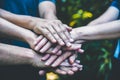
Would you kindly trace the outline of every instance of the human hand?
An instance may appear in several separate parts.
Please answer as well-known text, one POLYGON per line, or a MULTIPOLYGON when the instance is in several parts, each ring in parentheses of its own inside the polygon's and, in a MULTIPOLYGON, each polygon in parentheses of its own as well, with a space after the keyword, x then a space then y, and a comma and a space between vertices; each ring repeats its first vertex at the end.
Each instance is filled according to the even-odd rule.
POLYGON ((71 44, 73 45, 69 48, 65 48, 61 50, 63 51, 61 53, 57 53, 55 54, 60 54, 60 55, 46 54, 44 54, 46 55, 42 57, 42 60, 44 60, 46 65, 51 66, 49 65, 53 65, 52 64, 56 66, 61 65, 59 64, 65 60, 65 59, 69 58, 69 61, 71 64, 74 63, 75 60, 77 56, 77 52, 82 53, 85 51, 82 49, 81 48, 81 44, 71 44), (66 50, 67 50, 67 51, 66 52, 66 50), (65 53, 62 53, 63 52, 65 53), (60 62, 59 63, 59 61, 60 61, 60 62))
POLYGON ((31 21, 31 25, 29 26, 33 26, 33 31, 37 33, 38 34, 42 34, 47 38, 53 43, 59 42, 57 43, 62 46, 65 45, 70 46, 71 45, 70 42, 73 41, 73 40, 70 35, 69 32, 70 29, 71 31, 71 28, 64 24, 59 20, 51 20, 53 21, 49 20, 41 19, 37 18, 33 18, 33 21, 31 21))
POLYGON ((74 64, 71 64, 67 61, 69 60, 66 60, 60 64, 59 67, 58 67, 51 69, 44 69, 39 71, 39 75, 46 75, 44 74, 51 71, 54 72, 58 74, 65 75, 73 75, 75 72, 80 71, 81 71, 83 66, 81 64, 80 66, 80 61, 79 60, 75 60, 74 64))
MULTIPOLYGON (((40 68, 46 70, 47 70, 47 72, 49 71, 53 71, 60 74, 64 75, 69 74, 67 75, 72 75, 77 71, 82 70, 82 65, 78 64, 81 62, 77 60, 74 60, 76 61, 72 64, 71 64, 67 61, 69 60, 64 60, 64 62, 61 62, 60 66, 59 67, 55 67, 47 66, 46 65, 44 61, 41 61, 42 56, 39 55, 32 50, 26 52, 33 55, 32 56, 30 59, 30 64, 36 68, 40 68)), ((43 71, 43 70, 38 73, 41 74, 45 73, 46 71, 44 73, 43 71)), ((63 57, 62 55, 61 57, 63 57)))
POLYGON ((48 66, 55 67, 59 66, 62 62, 72 55, 72 52, 68 51, 65 51, 64 53, 58 56, 59 55, 54 55, 50 54, 52 55, 48 54, 43 57, 42 58, 43 61, 45 61, 45 65, 48 66))
MULTIPOLYGON (((49 41, 47 41, 49 40, 42 35, 38 35, 40 36, 34 41, 34 50, 39 52, 43 54, 44 53, 49 53, 53 54, 60 53, 61 52, 60 48, 61 50, 61 46, 59 45, 54 44, 49 41), (51 49, 51 47, 52 47, 52 48, 51 49)), ((57 55, 58 55, 59 54, 57 54, 57 55)))
POLYGON ((72 43, 71 47, 64 47, 63 50, 74 51, 76 51, 82 53, 85 51, 82 49, 81 50, 82 45, 80 42, 79 44, 77 40, 77 42, 75 41, 76 42, 72 43))

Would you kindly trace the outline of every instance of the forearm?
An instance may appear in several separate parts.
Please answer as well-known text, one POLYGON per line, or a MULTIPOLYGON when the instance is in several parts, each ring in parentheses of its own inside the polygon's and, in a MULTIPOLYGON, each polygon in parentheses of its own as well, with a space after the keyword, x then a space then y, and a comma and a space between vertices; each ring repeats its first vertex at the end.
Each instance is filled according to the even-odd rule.
POLYGON ((40 3, 38 7, 39 7, 39 11, 40 17, 47 19, 57 19, 56 14, 56 7, 54 3, 49 1, 45 1, 41 3, 40 3))
POLYGON ((114 21, 107 23, 99 25, 95 25, 90 27, 86 26, 87 27, 81 27, 73 29, 71 33, 72 37, 76 40, 80 40, 78 39, 85 40, 92 40, 105 39, 109 39, 120 38, 120 20, 116 20, 118 21, 114 21))
POLYGON ((27 40, 32 41, 36 38, 36 35, 34 34, 29 30, 22 28, 7 21, 1 18, 0 19, 0 32, 1 34, 0 35, 4 35, 4 36, 8 37, 12 38, 11 37, 15 39, 21 40, 27 42, 29 41, 27 40), (30 36, 29 37, 29 35, 30 35, 30 36))
POLYGON ((31 59, 33 58, 34 54, 28 53, 31 51, 29 49, 15 46, 8 45, 0 43, 0 65, 15 65, 28 64, 26 65, 30 64, 31 59))
POLYGON ((0 17, 9 21, 15 24, 25 28, 30 29, 32 30, 34 28, 28 25, 30 24, 31 26, 32 18, 31 16, 21 15, 14 14, 10 12, 6 11, 2 9, 0 9, 0 17))
POLYGON ((87 25, 93 25, 105 23, 112 21, 117 19, 119 15, 119 10, 116 8, 112 6, 110 7, 99 17, 94 20, 87 25))

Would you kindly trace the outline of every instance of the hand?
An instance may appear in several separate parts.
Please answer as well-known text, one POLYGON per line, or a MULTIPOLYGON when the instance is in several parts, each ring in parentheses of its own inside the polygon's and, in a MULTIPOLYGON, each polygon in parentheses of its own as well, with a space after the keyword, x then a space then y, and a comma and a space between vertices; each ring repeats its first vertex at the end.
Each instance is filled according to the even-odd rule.
POLYGON ((61 63, 72 55, 72 52, 70 51, 65 51, 64 53, 58 56, 59 55, 53 55, 47 54, 43 57, 42 58, 43 61, 45 61, 45 65, 47 66, 56 67, 60 65, 61 63))
POLYGON ((73 75, 75 72, 80 71, 81 71, 83 66, 81 64, 80 66, 80 61, 79 60, 75 60, 74 64, 70 65, 72 64, 69 64, 68 60, 66 60, 60 64, 59 67, 51 69, 47 69, 41 70, 39 71, 39 75, 43 75, 47 72, 53 71, 53 72, 63 75, 68 75, 66 74, 70 75, 73 75))
POLYGON ((42 60, 44 60, 46 65, 50 66, 50 65, 54 66, 53 65, 57 66, 61 64, 60 63, 64 61, 65 59, 69 58, 69 61, 71 64, 74 63, 75 60, 77 56, 77 52, 83 53, 85 51, 81 49, 81 44, 72 44, 72 46, 70 48, 62 49, 62 52, 65 52, 63 53, 59 52, 55 53, 60 55, 44 54, 46 55, 42 57, 42 60), (65 51, 66 50, 68 51, 65 51))
MULTIPOLYGON (((39 52, 42 53, 48 53, 55 54, 60 52, 61 50, 60 51, 61 47, 60 45, 56 45, 52 43, 49 41, 48 42, 48 38, 47 40, 43 35, 39 35, 39 36, 34 42, 34 50, 39 52), (54 46, 55 46, 55 47, 54 48, 54 46), (52 47, 52 48, 51 49, 51 47, 52 47)), ((58 55, 59 55, 59 54, 58 53, 58 55)))
POLYGON ((85 51, 82 49, 81 50, 82 44, 81 43, 75 42, 73 43, 72 43, 71 47, 64 47, 63 50, 74 51, 76 51, 82 53, 85 51))
POLYGON ((62 46, 66 44, 68 46, 72 45, 69 43, 74 40, 70 37, 70 35, 68 31, 72 29, 70 28, 66 25, 62 23, 60 22, 62 21, 56 20, 51 20, 53 21, 49 20, 46 20, 37 18, 33 18, 33 21, 32 21, 30 26, 33 26, 33 31, 37 33, 38 34, 42 34, 46 37, 53 43, 59 42, 57 43, 62 46))

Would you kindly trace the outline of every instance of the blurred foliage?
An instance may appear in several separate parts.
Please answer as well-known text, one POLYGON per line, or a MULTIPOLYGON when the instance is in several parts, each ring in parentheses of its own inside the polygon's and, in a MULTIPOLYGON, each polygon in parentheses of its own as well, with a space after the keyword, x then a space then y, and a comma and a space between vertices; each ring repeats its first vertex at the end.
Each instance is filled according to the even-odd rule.
MULTIPOLYGON (((78 60, 79 58, 84 67, 83 71, 77 73, 73 76, 63 76, 59 77, 62 78, 59 80, 107 80, 108 77, 112 66, 111 62, 111 58, 114 48, 113 49, 114 40, 101 40, 97 41, 94 41, 86 43, 84 43, 82 48, 85 50, 84 54, 79 54, 78 60)), ((101 15, 109 6, 111 2, 111 0, 58 0, 56 1, 57 9, 57 15, 60 20, 62 20, 62 22, 69 25, 70 26, 74 28, 80 26, 78 27, 86 25, 91 21, 101 15)))
POLYGON ((52 72, 50 72, 46 74, 46 80, 59 80, 59 76, 56 74, 52 72))

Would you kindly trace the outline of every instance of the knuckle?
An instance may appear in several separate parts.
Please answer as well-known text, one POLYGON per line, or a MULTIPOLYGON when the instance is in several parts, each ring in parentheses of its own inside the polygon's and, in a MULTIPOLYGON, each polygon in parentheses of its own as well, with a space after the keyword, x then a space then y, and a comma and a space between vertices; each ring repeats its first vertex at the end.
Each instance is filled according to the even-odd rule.
POLYGON ((47 31, 45 32, 44 33, 45 36, 49 36, 50 34, 51 33, 47 31))

